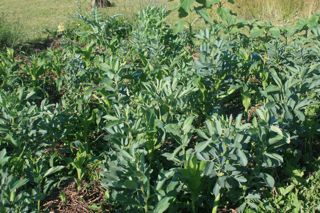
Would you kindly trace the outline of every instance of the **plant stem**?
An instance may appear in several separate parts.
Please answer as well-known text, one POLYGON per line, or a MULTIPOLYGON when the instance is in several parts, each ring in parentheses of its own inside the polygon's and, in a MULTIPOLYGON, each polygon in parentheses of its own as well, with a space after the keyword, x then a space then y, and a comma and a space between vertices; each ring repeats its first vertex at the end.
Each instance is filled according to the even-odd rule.
POLYGON ((192 196, 192 213, 196 213, 195 200, 194 196, 192 196))
POLYGON ((221 195, 220 193, 215 197, 214 202, 214 204, 212 209, 212 213, 217 213, 218 208, 221 195))

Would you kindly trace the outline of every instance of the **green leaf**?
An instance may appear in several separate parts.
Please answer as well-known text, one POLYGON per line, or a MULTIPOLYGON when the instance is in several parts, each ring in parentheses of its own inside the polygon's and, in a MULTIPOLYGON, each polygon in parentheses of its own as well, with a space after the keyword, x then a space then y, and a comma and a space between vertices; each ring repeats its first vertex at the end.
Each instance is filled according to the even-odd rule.
POLYGON ((315 27, 319 26, 319 17, 318 15, 314 15, 310 18, 309 19, 307 23, 307 25, 309 28, 310 29, 317 28, 315 27))
POLYGON ((274 160, 269 162, 270 166, 280 166, 283 162, 283 157, 281 155, 274 153, 269 153, 265 152, 264 155, 268 157, 271 161, 271 159, 274 160))
POLYGON ((221 2, 221 0, 196 0, 200 5, 201 3, 201 7, 205 7, 208 8, 212 7, 213 4, 216 4, 221 2))
POLYGON ((115 75, 112 71, 112 69, 108 64, 104 63, 100 64, 101 71, 102 70, 107 74, 108 78, 112 79, 116 76, 115 75))
POLYGON ((7 161, 8 163, 9 157, 6 157, 6 149, 4 149, 0 151, 0 166, 3 166, 7 161))
POLYGON ((282 82, 277 73, 274 69, 270 69, 271 75, 273 79, 276 83, 279 88, 282 88, 283 86, 282 82))
POLYGON ((103 117, 103 118, 109 121, 116 121, 120 119, 116 117, 111 115, 106 115, 104 116, 103 117))
POLYGON ((217 132, 219 136, 221 136, 223 132, 222 130, 221 121, 217 119, 215 121, 215 127, 217 132))
POLYGON ((138 185, 137 185, 136 181, 130 180, 126 180, 123 182, 123 186, 128 189, 134 190, 137 189, 138 185))
POLYGON ((295 187, 295 185, 293 184, 289 185, 288 187, 284 188, 285 187, 280 187, 279 190, 281 195, 284 196, 291 192, 295 187))
POLYGON ((84 97, 83 95, 84 99, 84 100, 88 101, 92 94, 94 90, 94 89, 90 87, 86 89, 84 93, 84 97))
POLYGON ((279 28, 275 27, 272 27, 270 30, 271 35, 275 38, 279 38, 281 36, 281 32, 279 28))
POLYGON ((275 184, 275 182, 274 178, 270 175, 266 173, 262 173, 261 172, 260 177, 264 179, 267 184, 267 186, 268 186, 272 188, 273 188, 275 184))
POLYGON ((222 187, 219 185, 218 181, 217 181, 213 189, 213 191, 212 191, 215 196, 218 196, 220 193, 220 191, 222 187))
POLYGON ((299 110, 294 110, 295 115, 297 116, 299 120, 303 122, 304 120, 305 122, 305 116, 303 112, 299 110))
POLYGON ((278 126, 272 125, 270 126, 270 130, 278 134, 279 135, 283 136, 283 132, 282 131, 278 126))
POLYGON ((198 15, 206 22, 212 24, 214 23, 209 15, 208 11, 207 10, 207 9, 200 7, 202 8, 196 8, 195 10, 198 15))
POLYGON ((209 145, 211 141, 204 141, 206 142, 201 142, 196 145, 195 147, 195 151, 199 153, 200 152, 201 152, 209 145))
POLYGON ((183 133, 185 134, 189 133, 192 128, 192 123, 194 119, 194 116, 189 116, 185 121, 182 128, 183 133))
POLYGON ((230 10, 224 7, 220 7, 217 9, 217 13, 223 21, 230 25, 233 24, 235 24, 236 20, 236 18, 231 14, 230 10))
POLYGON ((279 142, 283 140, 285 138, 281 135, 277 135, 273 137, 270 137, 268 140, 268 144, 271 145, 275 145, 279 142))
POLYGON ((307 106, 310 105, 311 101, 307 99, 306 99, 302 101, 297 104, 294 108, 297 110, 298 110, 307 106))
POLYGON ((251 31, 250 33, 252 37, 256 37, 257 38, 258 37, 262 37, 264 34, 264 30, 259 28, 260 27, 254 27, 251 31))
POLYGON ((53 167, 48 170, 47 171, 44 175, 44 177, 46 177, 59 171, 60 171, 66 167, 62 166, 55 166, 57 167, 53 167))
POLYGON ((209 138, 202 130, 198 129, 196 131, 201 138, 208 140, 209 138))
POLYGON ((175 124, 167 124, 164 128, 167 132, 179 137, 181 136, 181 133, 179 125, 175 124))
POLYGON ((164 212, 169 208, 171 199, 173 198, 170 197, 166 197, 164 198, 158 202, 156 207, 154 211, 156 213, 162 213, 164 212))
POLYGON ((242 166, 246 166, 248 164, 248 160, 244 152, 240 149, 238 149, 237 152, 237 154, 240 159, 240 163, 242 166))
POLYGON ((241 94, 242 96, 242 103, 244 107, 246 112, 247 112, 251 104, 251 99, 250 94, 249 92, 245 92, 241 94))
POLYGON ((174 34, 177 34, 183 31, 185 24, 186 26, 186 21, 181 19, 175 23, 173 30, 174 34))
POLYGON ((33 90, 31 90, 27 95, 25 99, 27 100, 28 99, 35 94, 37 93, 33 90))
POLYGON ((244 176, 236 176, 234 177, 239 183, 243 183, 247 182, 247 180, 244 176))
POLYGON ((207 119, 206 124, 207 128, 209 132, 209 137, 214 135, 215 133, 212 121, 208 120, 207 119))
POLYGON ((17 180, 13 185, 11 188, 11 191, 14 191, 23 186, 27 183, 28 183, 28 179, 19 179, 21 180, 17 180))
POLYGON ((194 2, 194 0, 180 0, 180 6, 179 13, 179 17, 183 17, 187 16, 190 10, 192 5, 194 2))

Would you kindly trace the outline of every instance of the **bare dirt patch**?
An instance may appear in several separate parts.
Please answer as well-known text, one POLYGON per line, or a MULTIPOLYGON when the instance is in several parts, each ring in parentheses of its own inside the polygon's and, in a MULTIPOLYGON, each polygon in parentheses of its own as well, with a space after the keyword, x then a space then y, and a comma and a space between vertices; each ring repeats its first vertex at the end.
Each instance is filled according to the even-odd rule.
POLYGON ((106 212, 106 213, 110 212, 107 205, 103 204, 104 190, 96 183, 90 185, 86 184, 82 185, 85 186, 78 190, 75 182, 70 182, 67 186, 63 188, 51 198, 43 204, 43 210, 47 212, 54 213, 58 212, 67 213, 81 213, 102 212, 106 212))

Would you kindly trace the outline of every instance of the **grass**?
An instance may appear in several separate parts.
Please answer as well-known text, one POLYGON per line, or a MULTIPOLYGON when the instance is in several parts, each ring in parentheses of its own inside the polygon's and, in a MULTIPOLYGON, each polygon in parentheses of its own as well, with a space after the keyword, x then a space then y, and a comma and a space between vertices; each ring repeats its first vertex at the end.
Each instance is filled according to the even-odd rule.
MULTIPOLYGON (((43 0, 27 0, 23 1, 19 0, 1 0, 0 11, 5 11, 5 15, 11 24, 17 23, 21 23, 21 28, 23 40, 35 40, 43 38, 46 36, 46 29, 51 30, 56 30, 59 24, 66 24, 73 20, 77 11, 86 11, 90 10, 90 0, 49 0, 51 1, 43 0)), ((116 3, 116 7, 105 9, 104 11, 111 14, 120 13, 129 14, 133 14, 142 8, 147 4, 162 4, 168 1, 164 0, 138 0, 134 2, 129 0, 122 0, 118 1, 112 1, 116 3)))
POLYGON ((23 1, 19 0, 2 0, 2 4, 0 4, 0 11, 5 11, 6 16, 11 23, 17 23, 17 22, 21 24, 21 30, 23 33, 23 40, 34 40, 44 38, 46 29, 52 30, 56 28, 61 23, 67 23, 72 18, 75 13, 77 9, 77 3, 73 0, 52 0, 48 1, 44 0, 27 0, 23 1))
POLYGON ((235 9, 240 16, 247 18, 255 18, 259 19, 270 20, 274 22, 282 24, 285 23, 292 23, 297 19, 301 17, 309 17, 313 14, 320 11, 320 0, 250 0, 250 3, 248 3, 248 0, 236 0, 235 9))
POLYGON ((17 43, 19 38, 21 37, 19 28, 17 27, 20 25, 16 24, 13 24, 9 23, 5 16, 2 14, 0 14, 0 49, 7 46, 12 46, 16 44, 17 43))
MULTIPOLYGON (((59 24, 67 24, 74 18, 76 13, 79 9, 83 11, 89 11, 90 0, 23 0, 1 0, 0 11, 5 11, 6 18, 13 24, 20 23, 22 35, 20 36, 22 41, 28 41, 46 38, 46 29, 51 30, 56 30, 59 24)), ((315 12, 320 11, 320 0, 250 0, 250 4, 248 0, 236 0, 236 4, 231 7, 241 16, 247 18, 257 18, 282 23, 297 19, 297 17, 306 17, 315 12)), ((138 11, 148 5, 164 5, 171 9, 177 4, 178 0, 171 1, 165 0, 113 0, 115 6, 111 8, 107 8, 102 11, 110 15, 120 13, 131 16, 138 11)))

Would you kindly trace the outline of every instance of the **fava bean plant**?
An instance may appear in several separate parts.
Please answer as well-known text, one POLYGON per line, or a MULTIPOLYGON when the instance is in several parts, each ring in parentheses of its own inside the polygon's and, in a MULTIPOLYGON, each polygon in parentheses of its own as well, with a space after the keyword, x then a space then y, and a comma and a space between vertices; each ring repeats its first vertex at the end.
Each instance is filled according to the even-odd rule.
POLYGON ((176 31, 166 20, 169 14, 164 8, 149 7, 138 13, 133 24, 121 16, 102 18, 96 10, 89 16, 80 16, 81 24, 77 28, 68 30, 59 35, 60 45, 36 53, 24 54, 10 48, 0 52, 0 212, 45 212, 44 204, 68 183, 75 182, 78 192, 96 182, 103 189, 104 199, 94 208, 99 212, 213 212, 313 212, 319 210, 320 181, 318 171, 320 140, 320 15, 315 15, 308 19, 301 20, 294 26, 278 27, 266 22, 241 20, 224 7, 220 1, 197 1, 183 0, 179 12, 184 16, 194 9, 208 22, 203 29, 176 31), (219 19, 215 20, 206 15, 206 7, 217 6, 219 19))

